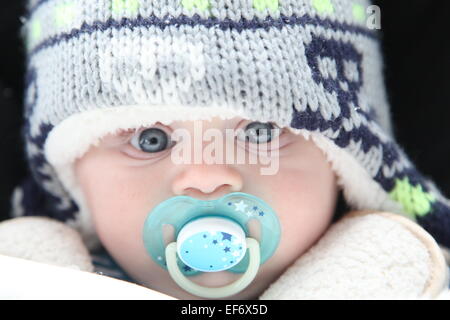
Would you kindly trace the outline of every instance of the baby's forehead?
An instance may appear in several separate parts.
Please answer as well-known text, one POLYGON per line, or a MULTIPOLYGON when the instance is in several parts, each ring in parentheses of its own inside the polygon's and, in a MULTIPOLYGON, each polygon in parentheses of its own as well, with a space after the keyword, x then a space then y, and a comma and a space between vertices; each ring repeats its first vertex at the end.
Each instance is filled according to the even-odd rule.
MULTIPOLYGON (((229 119, 223 119, 219 116, 215 116, 208 119, 185 120, 172 121, 171 123, 167 124, 167 126, 176 127, 189 127, 195 124, 200 124, 198 123, 206 124, 219 127, 220 126, 228 126, 232 125, 237 124, 245 120, 250 121, 252 120, 242 118, 242 117, 237 116, 233 118, 229 119)), ((157 122, 157 124, 159 123, 161 122, 157 122)))
POLYGON ((214 116, 209 118, 201 119, 173 120, 169 122, 161 121, 156 121, 152 123, 147 125, 143 125, 138 128, 133 128, 136 130, 143 129, 156 126, 165 127, 175 130, 176 129, 186 129, 190 130, 199 129, 220 129, 218 130, 227 129, 236 129, 240 127, 244 126, 249 123, 254 122, 267 123, 238 116, 231 118, 222 118, 219 116, 214 116))

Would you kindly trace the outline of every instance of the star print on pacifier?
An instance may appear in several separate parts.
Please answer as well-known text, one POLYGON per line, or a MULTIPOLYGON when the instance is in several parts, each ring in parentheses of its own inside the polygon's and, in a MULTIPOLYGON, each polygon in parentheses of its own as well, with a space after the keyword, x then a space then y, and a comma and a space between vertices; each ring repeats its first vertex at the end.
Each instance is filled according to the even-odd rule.
POLYGON ((206 272, 216 272, 229 269, 238 264, 244 257, 246 250, 246 237, 244 232, 239 225, 227 219, 214 217, 210 218, 207 217, 193 221, 184 226, 177 237, 177 252, 178 256, 185 265, 195 270, 206 272))
POLYGON ((167 269, 175 282, 186 291, 198 296, 210 298, 217 298, 229 296, 242 290, 252 282, 257 273, 260 266, 272 256, 278 246, 280 238, 280 226, 278 218, 272 208, 259 198, 250 194, 235 192, 226 195, 218 199, 205 201, 186 196, 178 196, 170 198, 156 206, 149 214, 144 224, 143 233, 144 246, 152 259, 163 268, 167 269), (188 277, 204 272, 226 271, 243 274, 238 280, 224 287, 214 288, 200 286, 189 280, 188 277), (164 240, 163 231, 166 225, 172 225, 176 239, 167 245, 164 240), (259 228, 259 235, 255 236, 250 233, 250 225, 251 221, 257 221, 259 228))

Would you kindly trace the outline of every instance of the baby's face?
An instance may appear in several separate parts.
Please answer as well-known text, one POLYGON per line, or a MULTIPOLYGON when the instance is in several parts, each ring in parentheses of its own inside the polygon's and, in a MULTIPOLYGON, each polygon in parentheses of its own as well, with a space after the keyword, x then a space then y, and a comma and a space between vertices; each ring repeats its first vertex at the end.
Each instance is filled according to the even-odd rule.
MULTIPOLYGON (((208 144, 201 135, 194 136, 194 129, 200 125, 203 133, 212 128, 224 133, 229 129, 248 133, 263 132, 249 129, 262 128, 272 129, 271 125, 235 118, 228 120, 214 118, 210 121, 176 121, 167 126, 158 123, 150 127, 105 136, 98 146, 92 147, 75 165, 75 172, 94 222, 100 240, 111 255, 128 274, 143 285, 178 298, 196 298, 177 286, 166 271, 156 264, 146 252, 142 238, 143 225, 148 214, 156 205, 173 196, 185 195, 204 200, 216 199, 230 192, 244 192, 259 197, 274 209, 281 223, 281 238, 276 253, 261 266, 255 280, 244 290, 231 298, 256 298, 323 234, 329 225, 333 216, 337 194, 337 187, 334 174, 323 153, 310 141, 285 129, 250 139, 235 138, 236 147, 246 154, 257 153, 257 148, 265 145, 270 152, 261 156, 266 162, 251 163, 238 161, 221 164, 207 162, 204 158, 198 163, 175 163, 171 153, 185 142, 184 138, 176 141, 169 139, 174 132, 183 128, 192 138, 192 158, 196 152, 203 154, 208 144), (270 160, 277 161, 276 171, 271 174, 261 174, 261 167, 267 167, 270 160)), ((243 275, 223 271, 216 273, 205 273, 189 278, 200 285, 213 287, 226 285, 243 275)))

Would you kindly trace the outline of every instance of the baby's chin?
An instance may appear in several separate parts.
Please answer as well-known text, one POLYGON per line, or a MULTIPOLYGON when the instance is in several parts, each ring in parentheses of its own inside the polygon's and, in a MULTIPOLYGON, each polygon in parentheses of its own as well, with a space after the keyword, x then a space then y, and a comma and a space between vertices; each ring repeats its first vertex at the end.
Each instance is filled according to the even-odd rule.
MULTIPOLYGON (((189 277, 189 280, 199 285, 206 287, 222 287, 230 284, 244 275, 225 271, 220 272, 206 272, 199 275, 189 277)), ((169 274, 167 272, 167 279, 158 286, 155 286, 155 281, 151 279, 140 282, 145 286, 148 282, 148 287, 152 289, 179 299, 188 300, 206 299, 191 294, 181 288, 171 279, 169 274)), ((266 280, 263 274, 259 273, 255 278, 250 285, 240 292, 232 296, 226 297, 221 299, 236 299, 241 300, 252 299, 256 299, 261 295, 268 285, 266 280)))

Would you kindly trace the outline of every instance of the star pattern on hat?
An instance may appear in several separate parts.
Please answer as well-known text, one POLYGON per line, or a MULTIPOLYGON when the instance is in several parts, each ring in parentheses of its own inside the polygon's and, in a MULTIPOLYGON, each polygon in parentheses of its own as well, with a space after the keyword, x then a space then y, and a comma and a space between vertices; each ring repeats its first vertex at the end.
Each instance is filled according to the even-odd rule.
POLYGON ((137 13, 140 5, 139 0, 113 0, 112 3, 112 12, 116 14, 121 14, 125 12, 132 13, 137 13))
POLYGON ((253 3, 253 7, 258 10, 260 11, 264 11, 266 9, 270 9, 268 10, 274 11, 278 10, 279 6, 279 1, 277 0, 254 0, 253 3))
POLYGON ((408 177, 401 179, 396 179, 394 188, 390 193, 391 198, 401 203, 405 211, 412 216, 423 216, 430 212, 432 207, 431 205, 436 199, 433 195, 423 190, 422 186, 420 184, 414 185, 409 181, 408 177))
POLYGON ((69 2, 70 3, 65 3, 60 5, 55 8, 55 13, 54 17, 55 19, 55 23, 57 27, 62 27, 71 23, 75 18, 79 11, 79 8, 75 5, 77 4, 73 3, 69 2))
POLYGON ((365 11, 363 5, 362 5, 358 3, 354 3, 352 6, 352 12, 354 19, 358 21, 358 22, 362 22, 365 20, 366 16, 365 11))
POLYGON ((205 11, 209 8, 210 5, 208 0, 182 0, 181 3, 183 7, 189 10, 194 10, 192 9, 196 8, 200 10, 205 11))
POLYGON ((331 14, 334 12, 334 8, 330 0, 312 0, 312 4, 315 9, 321 14, 331 14))

